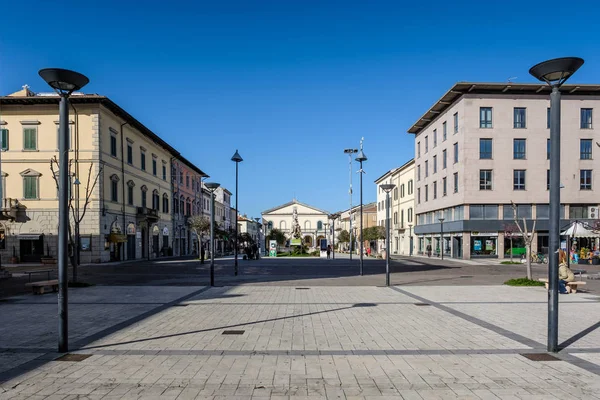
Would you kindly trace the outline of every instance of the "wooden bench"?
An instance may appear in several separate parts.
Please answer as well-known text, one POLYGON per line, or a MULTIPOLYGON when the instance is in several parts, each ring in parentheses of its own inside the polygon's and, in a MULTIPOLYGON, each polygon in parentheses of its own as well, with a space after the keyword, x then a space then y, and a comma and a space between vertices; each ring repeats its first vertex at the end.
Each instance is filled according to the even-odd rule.
POLYGON ((40 295, 44 294, 44 289, 47 287, 51 287, 53 292, 57 292, 58 290, 58 280, 46 280, 48 281, 43 281, 28 283, 27 282, 26 287, 31 287, 33 291, 34 294, 38 294, 40 295))
POLYGON ((18 273, 28 274, 29 276, 28 282, 31 282, 31 275, 34 274, 43 273, 47 273, 48 279, 49 281, 50 279, 50 274, 55 271, 52 269, 43 269, 45 270, 41 270, 23 271, 18 271, 18 273))
MULTIPOLYGON (((580 281, 575 281, 571 282, 566 282, 566 288, 568 293, 576 293, 579 286, 582 286, 586 284, 586 282, 580 281)), ((546 279, 541 278, 537 280, 545 283, 545 286, 547 290, 549 287, 548 280, 546 279)))

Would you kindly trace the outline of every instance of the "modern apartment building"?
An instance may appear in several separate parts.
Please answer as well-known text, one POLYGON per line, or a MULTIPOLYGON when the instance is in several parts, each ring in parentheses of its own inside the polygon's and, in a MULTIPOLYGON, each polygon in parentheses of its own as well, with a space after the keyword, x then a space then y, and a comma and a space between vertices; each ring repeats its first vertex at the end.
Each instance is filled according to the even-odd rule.
MULTIPOLYGON (((72 230, 75 223, 73 214, 83 216, 80 225, 80 258, 83 263, 158 257, 172 254, 173 240, 172 207, 174 207, 171 178, 172 164, 175 159, 183 159, 181 154, 135 118, 107 97, 94 94, 74 93, 70 100, 70 167, 72 208, 71 217, 72 230)), ((2 138, 3 207, 0 228, 0 254, 3 258, 14 257, 23 262, 40 260, 42 256, 57 257, 58 193, 55 177, 62 172, 50 160, 58 156, 58 109, 59 97, 54 93, 34 93, 26 85, 22 90, 0 99, 0 119, 2 138)))
MULTIPOLYGON (((514 226, 512 202, 516 203, 519 220, 525 218, 530 229, 536 220, 536 229, 532 251, 547 251, 549 220, 549 96, 550 90, 545 84, 485 83, 460 83, 456 84, 435 103, 408 131, 415 136, 416 194, 416 211, 417 225, 414 229, 418 237, 417 250, 422 253, 430 244, 434 253, 443 250, 445 254, 457 258, 506 257, 510 240, 504 236, 514 226), (443 218, 443 245, 440 246, 442 223, 443 218)), ((600 109, 600 86, 567 84, 561 87, 562 96, 561 149, 561 226, 567 226, 572 220, 582 220, 591 223, 598 219, 599 189, 594 171, 600 157, 593 158, 594 152, 600 152, 595 134, 598 129, 598 113, 600 109)))
MULTIPOLYGON (((391 254, 396 255, 412 255, 414 247, 414 235, 412 227, 415 225, 415 197, 414 193, 415 165, 415 160, 411 159, 403 165, 387 172, 376 180, 377 190, 377 215, 376 217, 378 225, 385 227, 386 211, 386 193, 378 186, 385 183, 393 183, 395 187, 390 194, 390 206, 391 254)), ((378 243, 380 247, 386 245, 381 239, 378 243)))

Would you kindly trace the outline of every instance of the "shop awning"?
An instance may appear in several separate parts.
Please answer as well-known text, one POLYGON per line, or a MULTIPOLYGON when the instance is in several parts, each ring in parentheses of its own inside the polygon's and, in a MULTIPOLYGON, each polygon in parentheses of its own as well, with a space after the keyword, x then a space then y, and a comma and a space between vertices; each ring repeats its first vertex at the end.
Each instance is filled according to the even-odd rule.
POLYGON ((600 237, 600 234, 594 232, 583 224, 579 222, 573 222, 569 228, 561 233, 561 235, 579 238, 594 237, 600 237))
POLYGON ((19 240, 28 240, 35 241, 40 239, 41 235, 42 234, 21 234, 17 236, 19 240))
POLYGON ((115 233, 111 233, 109 236, 109 242, 114 243, 122 243, 127 242, 127 235, 115 233))

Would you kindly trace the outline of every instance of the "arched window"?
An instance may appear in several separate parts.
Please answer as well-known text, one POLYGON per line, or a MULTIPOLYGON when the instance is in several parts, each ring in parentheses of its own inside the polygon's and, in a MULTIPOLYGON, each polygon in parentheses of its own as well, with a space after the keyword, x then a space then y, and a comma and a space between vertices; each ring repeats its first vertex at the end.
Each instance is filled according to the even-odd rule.
POLYGON ((127 199, 128 205, 133 205, 134 203, 134 190, 135 184, 133 180, 129 180, 127 183, 128 188, 126 189, 128 190, 127 195, 127 199))
POLYGON ((154 189, 152 193, 152 209, 159 210, 160 206, 160 202, 159 204, 160 199, 159 197, 159 193, 157 189, 154 189))
POLYGON ((188 197, 186 200, 186 215, 189 216, 191 215, 191 199, 188 197))
POLYGON ((311 222, 308 220, 306 220, 304 226, 305 230, 310 230, 311 228, 311 222))
POLYGON ((110 177, 111 183, 111 200, 115 202, 119 201, 118 200, 118 187, 119 177, 115 174, 114 174, 110 177))
POLYGON ((169 213, 169 198, 167 193, 164 193, 163 196, 163 213, 169 213))
POLYGON ((317 224, 317 230, 321 230, 323 229, 323 225, 322 221, 318 221, 317 224))
POLYGON ((179 203, 177 199, 178 198, 178 194, 176 193, 174 193, 173 210, 174 214, 179 214, 179 203))
POLYGON ((269 221, 268 224, 268 229, 273 229, 273 221, 269 221))
POLYGON ((185 214, 185 200, 183 195, 180 195, 179 203, 180 210, 180 214, 183 215, 185 214))
POLYGON ((148 188, 144 185, 140 188, 141 192, 142 202, 142 207, 147 207, 147 192, 148 188))
POLYGON ((282 220, 281 222, 280 220, 280 230, 285 230, 286 228, 286 221, 282 220))

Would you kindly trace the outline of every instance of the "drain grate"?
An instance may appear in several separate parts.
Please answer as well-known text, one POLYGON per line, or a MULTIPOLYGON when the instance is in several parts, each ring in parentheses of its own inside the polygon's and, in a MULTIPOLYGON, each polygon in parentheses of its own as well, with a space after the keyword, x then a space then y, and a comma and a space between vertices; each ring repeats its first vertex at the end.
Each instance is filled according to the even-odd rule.
POLYGON ((245 330, 226 330, 221 333, 224 335, 243 335, 245 332, 245 330))
POLYGON ((311 288, 303 287, 297 287, 294 289, 299 290, 308 290, 311 288))
POLYGON ((91 354, 74 354, 68 353, 56 359, 55 361, 63 361, 76 362, 80 362, 92 356, 91 354))
POLYGON ((552 355, 545 353, 525 353, 520 355, 532 361, 560 361, 560 359, 552 355))
POLYGON ((414 303, 415 306, 431 306, 431 304, 427 303, 414 303))

